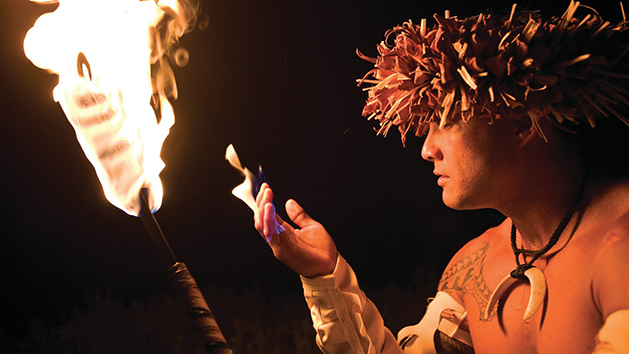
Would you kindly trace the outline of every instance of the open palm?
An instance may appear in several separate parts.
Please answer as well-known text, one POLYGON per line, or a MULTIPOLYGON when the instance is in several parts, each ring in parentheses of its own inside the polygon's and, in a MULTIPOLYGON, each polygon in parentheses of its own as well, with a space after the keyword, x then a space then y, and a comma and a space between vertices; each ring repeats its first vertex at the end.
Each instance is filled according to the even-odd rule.
POLYGON ((332 273, 336 264, 337 250, 333 240, 322 225, 310 217, 298 203, 291 199, 286 202, 286 211, 289 217, 299 228, 294 227, 277 216, 275 208, 272 202, 274 194, 268 185, 264 184, 261 189, 256 200, 257 208, 255 215, 255 227, 270 245, 276 258, 304 277, 312 277, 326 275, 332 273))

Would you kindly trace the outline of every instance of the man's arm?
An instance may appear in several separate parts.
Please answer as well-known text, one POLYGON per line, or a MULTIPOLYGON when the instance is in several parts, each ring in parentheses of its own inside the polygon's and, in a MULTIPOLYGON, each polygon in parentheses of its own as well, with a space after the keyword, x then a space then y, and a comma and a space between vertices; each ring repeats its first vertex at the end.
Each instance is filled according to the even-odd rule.
POLYGON ((593 354, 625 354, 629 353, 629 309, 615 311, 607 317, 604 325, 599 332, 596 339, 596 347, 593 354))
POLYGON ((403 353, 393 335, 385 326, 382 318, 376 307, 365 295, 359 287, 354 271, 339 254, 334 272, 328 276, 313 278, 302 277, 305 298, 309 306, 317 338, 317 344, 324 353, 383 354, 399 354, 403 353))
POLYGON ((418 324, 404 328, 398 334, 397 342, 392 333, 386 328, 376 307, 359 288, 355 275, 350 267, 340 255, 333 274, 324 277, 310 278, 302 278, 306 300, 310 308, 314 327, 317 335, 317 342, 324 353, 370 353, 457 354, 474 354, 471 339, 466 327, 460 325, 466 320, 467 311, 447 293, 440 291, 430 303, 424 316, 418 324))
POLYGON ((474 348, 462 342, 448 336, 440 331, 436 331, 434 339, 436 351, 439 354, 474 354, 474 348))
MULTIPOLYGON (((323 226, 309 217, 295 201, 286 202, 286 211, 290 218, 298 227, 294 227, 277 216, 273 202, 273 194, 268 185, 264 184, 256 199, 255 227, 271 247, 275 256, 299 274, 302 278, 306 300, 311 311, 314 327, 317 333, 317 342, 323 353, 390 354, 406 353, 427 354, 435 354, 433 342, 438 327, 444 326, 442 331, 451 337, 458 332, 458 325, 442 319, 442 313, 453 307, 447 305, 429 316, 425 316, 419 325, 428 330, 418 334, 408 330, 410 337, 400 337, 404 350, 401 349, 392 333, 385 327, 381 316, 376 307, 365 295, 359 287, 355 274, 342 257, 338 254, 332 239, 323 226), (420 337, 424 342, 421 346, 420 337)), ((433 301, 429 307, 435 309, 443 301, 433 301)))
POLYGON ((263 184, 256 200, 255 227, 269 244, 277 258, 299 274, 302 278, 306 300, 311 311, 314 326, 317 333, 317 343, 324 353, 359 353, 372 354, 381 353, 394 354, 401 353, 393 335, 385 328, 381 317, 375 306, 359 288, 355 275, 343 258, 338 255, 334 242, 323 226, 311 218, 295 201, 289 200, 286 204, 286 212, 297 228, 277 216, 273 202, 273 192, 267 184, 263 184))
POLYGON ((629 264, 626 259, 629 252, 629 223, 624 221, 624 225, 619 226, 605 236, 601 250, 596 260, 597 268, 593 281, 593 290, 595 301, 605 321, 597 336, 594 354, 629 354, 629 298, 626 294, 629 294, 629 264))

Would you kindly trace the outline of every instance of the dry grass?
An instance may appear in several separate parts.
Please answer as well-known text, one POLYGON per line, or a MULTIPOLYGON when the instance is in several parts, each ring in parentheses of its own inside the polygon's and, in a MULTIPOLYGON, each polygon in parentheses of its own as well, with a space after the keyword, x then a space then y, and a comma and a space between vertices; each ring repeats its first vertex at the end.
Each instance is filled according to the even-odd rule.
MULTIPOLYGON (((40 320, 33 321, 28 335, 18 340, 13 339, 10 348, 1 349, 3 353, 158 353, 176 354, 204 353, 203 349, 194 342, 185 308, 169 293, 152 294, 141 300, 135 299, 124 301, 107 291, 92 296, 84 307, 74 309, 53 324, 40 320)), ((202 289, 206 299, 235 354, 293 354, 321 353, 316 345, 309 312, 298 285, 287 292, 268 284, 245 285, 239 284, 224 284, 202 289)), ((430 296, 436 279, 429 279, 422 290, 405 289, 392 285, 366 290, 367 294, 378 305, 385 320, 395 334, 403 326, 416 323, 421 317, 426 305, 425 299, 430 296)), ((8 342, 0 332, 0 347, 8 342)))

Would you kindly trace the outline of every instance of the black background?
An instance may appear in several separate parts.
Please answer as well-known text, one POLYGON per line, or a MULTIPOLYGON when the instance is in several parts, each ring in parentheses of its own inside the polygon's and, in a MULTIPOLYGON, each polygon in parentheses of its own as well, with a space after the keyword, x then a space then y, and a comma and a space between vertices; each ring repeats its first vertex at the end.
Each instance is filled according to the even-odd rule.
MULTIPOLYGON (((366 96, 354 82, 372 67, 354 54, 357 48, 372 57, 386 30, 409 19, 418 20, 449 9, 461 18, 473 15, 484 9, 511 7, 503 1, 345 0, 341 1, 249 0, 203 0, 203 11, 209 18, 208 28, 184 35, 182 43, 192 56, 188 65, 175 71, 181 98, 174 102, 176 122, 161 152, 166 165, 161 175, 165 191, 163 207, 155 214, 178 259, 187 263, 199 284, 269 282, 279 291, 299 288, 299 278, 275 259, 253 227, 252 212, 229 193, 242 178, 224 159, 225 148, 232 142, 245 165, 254 170, 260 163, 276 193, 279 209, 287 198, 294 198, 333 235, 341 253, 350 261, 365 286, 375 288, 390 283, 408 287, 418 286, 424 278, 436 279, 454 252, 473 236, 500 220, 500 216, 486 211, 455 212, 443 206, 431 165, 420 158, 421 139, 411 138, 404 149, 395 131, 386 138, 374 136, 374 124, 359 116, 366 96)), ((0 121, 0 324, 6 338, 24 330, 32 318, 56 316, 61 311, 78 305, 90 294, 106 287, 122 298, 142 297, 152 292, 168 291, 164 270, 140 220, 129 216, 107 202, 93 170, 76 141, 73 131, 51 93, 58 78, 33 66, 23 53, 22 42, 25 34, 40 14, 55 9, 21 0, 4 0, 0 10, 2 90, 0 121)), ((548 8, 561 15, 569 1, 528 1, 532 8, 548 8)), ((622 19, 616 2, 609 2, 602 13, 614 23, 622 19)))

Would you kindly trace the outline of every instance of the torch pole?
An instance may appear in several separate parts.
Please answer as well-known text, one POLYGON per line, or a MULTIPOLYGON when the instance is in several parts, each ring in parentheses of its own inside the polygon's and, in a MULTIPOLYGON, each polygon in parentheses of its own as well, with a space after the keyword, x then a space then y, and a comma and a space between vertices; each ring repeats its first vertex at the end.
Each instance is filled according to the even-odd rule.
POLYGON ((168 242, 165 237, 155 217, 150 209, 147 197, 148 195, 148 188, 143 188, 140 193, 141 206, 140 217, 159 255, 165 266, 170 267, 177 262, 177 261, 168 242))
POLYGON ((148 188, 143 188, 140 193, 141 208, 140 217, 150 237, 153 242, 162 261, 168 268, 168 274, 172 285, 180 300, 184 302, 188 309, 188 315, 192 321, 197 339, 202 342, 208 354, 233 354, 226 341, 196 282, 189 271, 185 264, 177 261, 160 227, 150 209, 148 201, 148 188))

